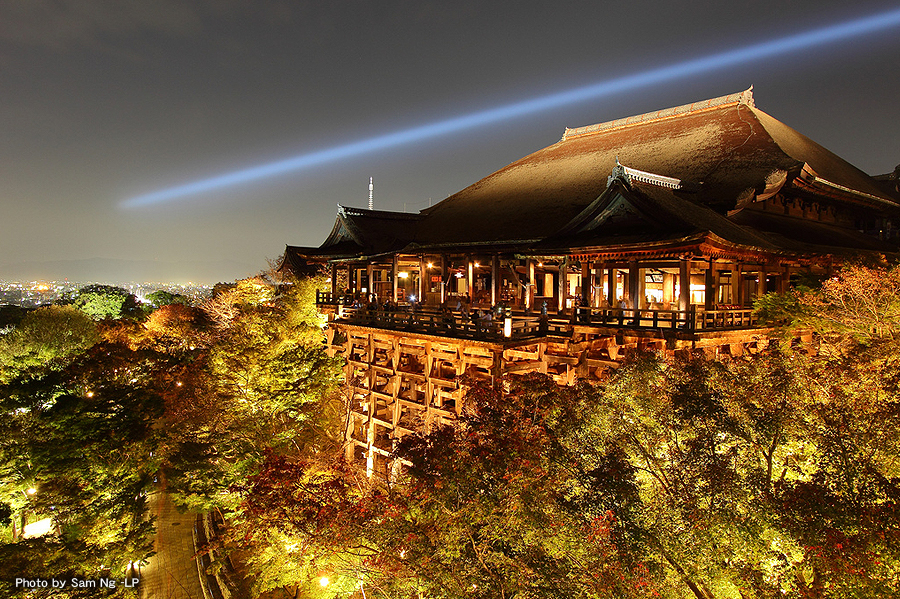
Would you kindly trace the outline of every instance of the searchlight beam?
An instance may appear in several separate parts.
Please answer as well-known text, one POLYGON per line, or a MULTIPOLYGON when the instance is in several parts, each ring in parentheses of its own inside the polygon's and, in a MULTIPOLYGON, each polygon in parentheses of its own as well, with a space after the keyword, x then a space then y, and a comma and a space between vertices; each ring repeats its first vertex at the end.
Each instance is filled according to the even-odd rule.
POLYGON ((184 197, 287 173, 449 134, 489 124, 512 119, 571 104, 621 93, 665 82, 841 41, 894 28, 900 26, 900 8, 843 23, 828 26, 711 55, 600 82, 593 84, 497 107, 291 157, 140 195, 121 202, 120 207, 135 208, 176 200, 184 197))

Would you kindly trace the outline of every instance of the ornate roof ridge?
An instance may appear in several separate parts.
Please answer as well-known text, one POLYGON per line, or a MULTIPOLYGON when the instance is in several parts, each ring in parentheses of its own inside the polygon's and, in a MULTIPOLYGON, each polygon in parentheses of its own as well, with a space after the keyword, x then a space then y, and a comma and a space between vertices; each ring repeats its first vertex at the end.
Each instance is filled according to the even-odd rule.
POLYGON ((619 163, 617 156, 616 165, 608 179, 607 186, 611 185, 614 180, 619 179, 623 179, 629 183, 633 181, 653 185, 670 189, 682 189, 682 180, 675 178, 661 175, 628 167, 619 163))
POLYGON ((371 210, 363 208, 349 207, 338 204, 338 214, 342 216, 356 216, 393 219, 402 220, 417 220, 423 216, 418 213, 401 212, 381 210, 371 210))
POLYGON ((650 122, 699 112, 714 108, 740 104, 744 104, 751 107, 755 106, 751 87, 744 91, 675 107, 586 126, 574 128, 566 128, 561 141, 595 133, 617 129, 637 124, 650 122))

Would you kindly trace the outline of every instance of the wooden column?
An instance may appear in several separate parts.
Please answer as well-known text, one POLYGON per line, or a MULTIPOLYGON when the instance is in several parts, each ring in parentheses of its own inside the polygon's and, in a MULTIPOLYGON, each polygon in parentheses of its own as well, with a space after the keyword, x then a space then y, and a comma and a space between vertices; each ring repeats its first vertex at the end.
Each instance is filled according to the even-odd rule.
POLYGON ((714 264, 713 260, 711 258, 707 263, 705 273, 705 279, 704 283, 705 291, 704 306, 707 311, 713 309, 715 297, 714 264))
POLYGON ((757 292, 757 299, 761 298, 761 297, 767 293, 767 274, 766 267, 763 263, 759 267, 758 275, 757 292))
POLYGON ((592 307, 600 307, 602 300, 605 296, 603 284, 605 267, 604 262, 593 262, 592 285, 592 307))
POLYGON ((682 258, 679 262, 679 287, 678 310, 683 311, 689 310, 690 300, 690 265, 687 259, 682 258))
POLYGON ((447 259, 446 254, 441 254, 440 259, 440 275, 441 279, 440 284, 440 301, 442 305, 446 302, 447 298, 446 288, 447 274, 447 259))
POLYGON ((740 306, 744 306, 743 289, 744 289, 743 282, 742 263, 736 263, 732 269, 732 301, 734 305, 740 306))
POLYGON ((399 255, 394 253, 392 260, 391 272, 392 284, 392 299, 394 303, 398 302, 398 285, 399 263, 399 255))
POLYGON ((789 278, 790 276, 788 267, 784 266, 779 268, 780 273, 779 278, 778 289, 778 293, 782 294, 786 293, 789 285, 789 278))
POLYGON ((617 307, 616 302, 617 269, 612 266, 609 266, 607 274, 607 299, 609 307, 613 308, 617 307))
POLYGON ((591 306, 591 290, 593 286, 593 278, 591 275, 590 263, 582 259, 581 264, 581 306, 591 306))
POLYGON ((491 257, 491 305, 494 306, 500 301, 500 256, 496 254, 491 257))
POLYGON ((567 255, 562 261, 559 267, 558 293, 558 312, 565 312, 565 302, 567 294, 567 279, 569 259, 567 255))
POLYGON ((466 255, 467 265, 467 294, 471 302, 474 298, 473 292, 474 276, 474 264, 470 255, 466 255))
POLYGON ((640 291, 640 280, 638 262, 632 260, 629 264, 628 281, 628 300, 629 306, 633 309, 640 309, 640 300, 643 299, 639 297, 640 291))
POLYGON ((535 261, 532 259, 527 259, 526 263, 527 267, 527 272, 528 284, 525 296, 525 306, 527 313, 534 309, 534 301, 536 285, 535 278, 535 261))
POLYGON ((331 287, 332 301, 337 297, 337 263, 332 263, 330 268, 331 272, 331 287))
POLYGON ((374 293, 374 266, 371 261, 367 263, 367 292, 370 298, 374 293))
POLYGON ((429 276, 427 266, 424 255, 420 255, 419 258, 419 274, 417 290, 417 300, 421 306, 425 304, 426 278, 429 276))

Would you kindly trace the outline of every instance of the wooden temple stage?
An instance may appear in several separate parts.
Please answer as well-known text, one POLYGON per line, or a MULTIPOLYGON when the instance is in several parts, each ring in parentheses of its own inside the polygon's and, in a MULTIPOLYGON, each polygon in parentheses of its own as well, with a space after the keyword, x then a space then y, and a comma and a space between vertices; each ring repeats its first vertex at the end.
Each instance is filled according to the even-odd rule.
POLYGON ((368 209, 340 206, 332 230, 320 247, 287 246, 279 269, 296 276, 326 272, 331 286, 316 297, 319 309, 328 316, 328 352, 344 357, 351 415, 346 437, 348 456, 365 463, 370 475, 391 476, 391 449, 402 435, 452 421, 463 411, 464 376, 494 380, 511 373, 542 372, 567 385, 578 379, 601 382, 634 349, 652 349, 668 356, 700 351, 712 356, 738 356, 766 348, 771 331, 757 321, 752 304, 763 295, 831 276, 847 261, 883 262, 897 258, 900 211, 900 167, 890 174, 870 176, 756 107, 751 89, 731 95, 565 131, 560 140, 509 165, 417 214, 374 209, 372 196, 368 209))

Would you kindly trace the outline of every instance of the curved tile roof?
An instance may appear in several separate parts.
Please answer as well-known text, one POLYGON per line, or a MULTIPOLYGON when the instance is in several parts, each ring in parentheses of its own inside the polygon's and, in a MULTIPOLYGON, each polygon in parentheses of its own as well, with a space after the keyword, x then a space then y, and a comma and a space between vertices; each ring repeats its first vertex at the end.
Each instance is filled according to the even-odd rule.
POLYGON ((423 244, 482 242, 512 242, 544 238, 555 233, 606 190, 607 177, 619 160, 633 168, 679 179, 697 189, 690 199, 723 213, 735 207, 738 197, 750 187, 762 192, 771 171, 782 170, 795 177, 807 163, 820 178, 883 200, 886 205, 896 206, 896 200, 866 174, 754 106, 751 90, 720 98, 577 129, 567 129, 561 141, 533 153, 488 176, 421 213, 424 218, 417 228, 416 241, 423 244))

